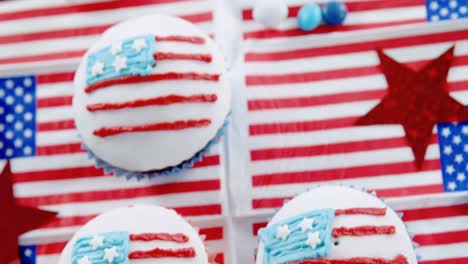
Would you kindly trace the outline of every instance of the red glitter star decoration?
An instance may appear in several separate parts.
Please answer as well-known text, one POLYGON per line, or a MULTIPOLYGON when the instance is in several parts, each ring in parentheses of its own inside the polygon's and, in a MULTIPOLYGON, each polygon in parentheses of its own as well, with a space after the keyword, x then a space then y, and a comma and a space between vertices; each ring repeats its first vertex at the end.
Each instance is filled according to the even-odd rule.
POLYGON ((401 124, 404 129, 408 143, 412 150, 418 170, 422 167, 426 151, 431 139, 434 125, 438 123, 444 123, 464 121, 468 120, 468 109, 451 97, 447 91, 446 82, 447 77, 450 66, 453 59, 454 47, 452 47, 437 58, 428 62, 421 70, 415 71, 404 65, 399 63, 383 53, 380 49, 378 52, 382 69, 388 84, 388 92, 381 102, 368 113, 357 121, 355 125, 372 125, 401 124))
POLYGON ((0 239, 0 263, 9 263, 18 258, 18 238, 21 234, 38 227, 55 217, 56 213, 20 206, 15 203, 12 185, 12 175, 9 163, 7 163, 3 171, 0 175, 0 214, 2 217, 0 221, 0 234, 2 235, 2 239, 0 239))

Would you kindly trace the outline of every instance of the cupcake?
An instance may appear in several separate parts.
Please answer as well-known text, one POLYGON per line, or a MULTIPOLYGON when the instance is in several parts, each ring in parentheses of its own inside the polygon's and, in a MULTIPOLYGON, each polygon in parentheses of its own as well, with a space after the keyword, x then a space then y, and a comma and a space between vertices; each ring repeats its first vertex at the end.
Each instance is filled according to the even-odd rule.
POLYGON ((131 20, 118 24, 107 30, 87 52, 83 58, 75 75, 73 105, 75 122, 85 147, 96 161, 97 165, 115 174, 140 177, 176 173, 193 165, 220 136, 230 109, 230 90, 227 80, 223 56, 213 41, 192 24, 179 18, 159 15, 152 15, 131 20))
POLYGON ((209 264, 208 257, 204 244, 197 231, 179 215, 175 211, 156 206, 139 205, 135 206, 116 209, 98 216, 81 228, 67 244, 60 257, 59 264, 104 264, 159 263, 176 264, 180 263, 187 264, 209 264))
POLYGON ((404 224, 396 213, 384 203, 373 195, 352 188, 337 186, 326 186, 313 189, 296 197, 284 205, 274 216, 265 228, 259 230, 260 242, 256 262, 258 264, 372 264, 417 264, 417 258, 413 248, 413 244, 404 224))

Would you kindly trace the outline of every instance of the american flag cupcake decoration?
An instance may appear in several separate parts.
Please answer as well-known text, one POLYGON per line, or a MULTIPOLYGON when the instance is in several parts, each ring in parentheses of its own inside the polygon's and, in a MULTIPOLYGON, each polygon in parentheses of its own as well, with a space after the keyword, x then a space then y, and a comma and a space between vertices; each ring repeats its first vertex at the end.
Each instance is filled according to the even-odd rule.
POLYGON ((222 133, 230 107, 230 90, 226 80, 224 59, 214 42, 190 23, 177 18, 155 15, 127 21, 117 25, 105 32, 95 46, 87 52, 75 76, 75 93, 73 103, 75 114, 75 122, 86 147, 99 166, 117 174, 140 177, 176 173, 189 167, 203 155, 222 133))

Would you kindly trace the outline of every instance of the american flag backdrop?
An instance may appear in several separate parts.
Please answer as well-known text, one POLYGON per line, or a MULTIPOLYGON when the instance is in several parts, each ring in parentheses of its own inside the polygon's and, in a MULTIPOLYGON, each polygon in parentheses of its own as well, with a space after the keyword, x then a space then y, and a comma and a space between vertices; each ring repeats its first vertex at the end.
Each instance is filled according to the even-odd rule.
POLYGON ((56 263, 62 249, 68 240, 78 228, 96 215, 112 208, 138 203, 153 203, 172 208, 201 228, 201 233, 206 235, 211 252, 218 254, 217 260, 223 263, 227 255, 227 241, 223 217, 225 209, 224 198, 224 158, 221 145, 215 146, 207 156, 192 169, 176 177, 160 178, 138 182, 105 174, 101 169, 97 169, 81 148, 81 143, 74 125, 71 106, 73 90, 72 80, 78 63, 85 51, 105 29, 122 20, 141 15, 159 13, 174 14, 193 22, 207 33, 212 35, 212 4, 210 0, 191 1, 175 0, 139 0, 134 1, 29 1, 1 4, 0 13, 0 91, 2 112, 0 116, 1 140, 0 159, 11 158, 15 195, 19 204, 55 211, 59 213, 58 217, 46 226, 28 233, 20 238, 22 263, 56 263))
MULTIPOLYGON (((248 185, 252 189, 239 199, 235 209, 237 214, 274 209, 282 205, 283 200, 296 194, 312 184, 327 182, 339 182, 364 186, 385 197, 400 197, 466 190, 466 182, 461 174, 466 174, 466 157, 463 124, 438 126, 453 126, 451 134, 440 145, 437 137, 443 129, 434 130, 422 169, 418 170, 414 163, 414 157, 406 141, 402 127, 398 125, 357 127, 353 125, 357 119, 371 110, 386 93, 387 83, 379 66, 380 62, 375 49, 381 49, 392 58, 415 69, 420 68, 426 61, 434 59, 454 45, 456 57, 448 74, 448 86, 452 96, 462 103, 467 103, 468 97, 466 92, 468 88, 466 50, 468 46, 465 23, 444 23, 405 25, 383 29, 371 29, 331 35, 305 35, 282 38, 249 39, 245 41, 244 67, 246 88, 243 95, 246 122, 242 148, 237 149, 246 157, 233 168, 244 168, 247 175, 236 190, 236 183, 230 187, 237 193, 248 185), (442 153, 450 140, 454 152, 449 155, 442 153)), ((248 33, 252 22, 247 20, 245 28, 248 33)), ((349 15, 352 21, 352 9, 349 15)), ((425 6, 421 5, 424 13, 425 6)))

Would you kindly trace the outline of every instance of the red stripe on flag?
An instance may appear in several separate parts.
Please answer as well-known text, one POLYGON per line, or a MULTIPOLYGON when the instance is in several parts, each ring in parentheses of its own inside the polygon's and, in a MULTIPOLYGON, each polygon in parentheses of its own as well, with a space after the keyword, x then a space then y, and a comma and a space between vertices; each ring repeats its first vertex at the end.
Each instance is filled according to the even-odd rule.
MULTIPOLYGON (((209 205, 188 206, 171 208, 181 215, 186 217, 189 216, 218 215, 220 215, 222 211, 221 204, 207 204, 209 205)), ((45 225, 40 228, 55 228, 75 226, 81 226, 85 224, 98 215, 94 215, 78 216, 58 217, 45 225)), ((219 236, 216 231, 207 230, 206 233, 210 236, 214 239, 219 236)), ((202 228, 199 232, 205 232, 202 228)))
POLYGON ((81 57, 85 54, 86 50, 75 50, 77 51, 72 51, 56 52, 43 54, 33 55, 29 55, 21 56, 6 58, 0 58, 0 64, 9 64, 20 63, 35 62, 47 60, 59 60, 64 59, 77 58, 81 57))
POLYGON ((93 166, 89 166, 85 167, 64 168, 60 169, 49 169, 41 171, 15 172, 13 176, 13 183, 22 183, 39 181, 56 180, 75 179, 92 177, 96 177, 105 176, 104 171, 93 166))
POLYGON ((60 120, 56 121, 42 122, 37 124, 37 129, 41 132, 48 131, 52 131, 70 129, 74 129, 75 127, 74 120, 72 119, 68 120, 60 120))
MULTIPOLYGON (((251 161, 266 160, 281 159, 285 158, 306 157, 334 154, 350 153, 362 151, 366 151, 397 148, 407 147, 407 141, 405 137, 396 137, 398 138, 393 138, 369 140, 339 143, 328 144, 309 146, 288 147, 282 148, 275 148, 255 150, 251 151, 251 161)), ((438 142, 437 135, 433 135, 430 140, 429 144, 433 144, 438 142)))
POLYGON ((83 144, 79 143, 70 143, 68 144, 62 144, 43 146, 37 146, 36 149, 36 155, 41 156, 53 155, 62 154, 78 153, 82 152, 86 152, 86 150, 83 150, 81 146, 83 144))
POLYGON ((45 84, 61 82, 69 82, 73 81, 74 76, 76 72, 59 72, 57 73, 41 74, 37 76, 37 81, 39 85, 41 84, 45 84))
POLYGON ((67 243, 68 242, 54 242, 56 243, 41 244, 37 245, 36 249, 36 253, 37 255, 60 254, 65 247, 67 243))
POLYGON ((452 258, 435 260, 423 261, 425 260, 419 261, 418 260, 418 264, 464 264, 468 263, 468 257, 461 257, 459 258, 452 258))
POLYGON ((334 45, 323 47, 318 47, 301 49, 284 51, 261 53, 254 52, 246 53, 245 58, 246 61, 273 61, 295 59, 305 58, 318 56, 335 55, 354 52, 363 52, 369 50, 374 50, 378 48, 382 49, 386 49, 400 47, 406 47, 433 43, 437 43, 441 41, 446 42, 462 40, 468 38, 468 30, 461 31, 457 31, 420 35, 413 35, 404 37, 387 39, 355 43, 334 45))
POLYGON ((369 190, 371 191, 375 191, 378 197, 399 197, 417 195, 430 194, 439 193, 443 193, 444 191, 444 187, 442 183, 438 184, 428 185, 415 186, 391 188, 379 189, 369 190))
POLYGON ((121 109, 126 108, 135 108, 149 106, 164 106, 173 104, 192 103, 212 103, 217 101, 217 94, 197 94, 195 95, 186 96, 180 95, 172 95, 141 99, 131 101, 115 103, 99 103, 87 105, 87 110, 91 112, 100 111, 105 111, 121 109))
MULTIPOLYGON (((393 8, 416 7, 420 6, 425 7, 425 3, 424 0, 404 0, 394 1, 381 0, 377 1, 366 1, 346 2, 346 6, 349 12, 366 11, 373 11, 381 9, 393 8)), ((244 9, 242 12, 242 16, 243 20, 253 20, 253 9, 244 9)), ((290 6, 289 8, 288 17, 296 17, 299 10, 302 6, 290 6)))
POLYGON ((204 228, 200 229, 199 233, 200 235, 204 235, 206 240, 208 241, 213 240, 219 240, 223 239, 223 228, 221 227, 213 227, 211 228, 204 228))
MULTIPOLYGON (((23 33, 10 35, 0 36, 0 44, 6 44, 22 42, 35 41, 54 39, 74 38, 80 36, 99 35, 109 28, 113 26, 114 22, 109 24, 90 26, 78 27, 67 29, 59 29, 55 30, 41 31, 30 33, 23 33)), ((178 16, 193 23, 198 23, 210 21, 213 17, 211 12, 200 13, 187 15, 178 16)))
POLYGON ((252 232, 254 236, 257 236, 258 234, 259 229, 266 227, 268 223, 267 222, 263 222, 261 223, 254 223, 252 226, 252 232))
POLYGON ((343 118, 338 118, 323 120, 319 120, 296 122, 281 122, 275 123, 257 124, 253 124, 249 126, 249 132, 250 136, 255 136, 271 134, 297 133, 301 132, 322 130, 347 127, 351 127, 357 121, 359 117, 345 117, 343 118))
POLYGON ((252 185, 256 187, 274 185, 286 184, 309 183, 336 180, 341 180, 358 178, 373 177, 392 175, 401 175, 407 173, 440 170, 440 161, 437 159, 425 161, 421 170, 417 168, 413 161, 409 161, 394 163, 371 165, 351 167, 329 169, 309 171, 287 172, 256 175, 252 176, 252 185))
POLYGON ((105 80, 95 83, 85 88, 85 93, 90 93, 100 89, 106 88, 110 86, 122 84, 138 83, 147 82, 153 82, 173 80, 198 80, 218 82, 220 75, 218 74, 213 74, 190 72, 185 73, 171 72, 167 72, 169 73, 156 74, 144 76, 126 76, 115 78, 116 79, 105 80))
POLYGON ((413 221, 430 219, 441 218, 460 216, 468 216, 468 203, 463 204, 445 206, 442 206, 425 208, 411 209, 401 211, 403 214, 403 221, 413 221))
POLYGON ((412 239, 421 246, 439 245, 466 242, 468 241, 468 230, 464 230, 460 231, 451 231, 440 233, 434 233, 417 235, 412 239))
POLYGON ((96 191, 74 192, 59 194, 24 197, 17 198, 17 203, 27 206, 35 207, 47 205, 80 202, 85 202, 104 201, 124 199, 131 199, 133 198, 182 193, 220 190, 220 179, 215 180, 206 180, 190 182, 186 182, 170 183, 150 186, 137 188, 127 188, 110 190, 96 191))
POLYGON ((328 33, 339 32, 344 32, 360 30, 389 27, 402 25, 423 23, 428 21, 424 18, 419 18, 415 19, 410 19, 395 21, 385 22, 363 23, 352 25, 347 25, 345 24, 337 26, 327 25, 321 25, 317 28, 312 31, 304 31, 300 29, 296 28, 282 30, 272 29, 266 29, 254 31, 247 32, 243 34, 244 39, 267 39, 283 37, 293 37, 311 35, 328 33))
POLYGON ((81 4, 65 5, 54 7, 35 8, 33 9, 18 11, 4 12, 0 13, 0 21, 14 20, 38 17, 52 16, 57 15, 61 15, 73 13, 83 13, 118 9, 136 7, 155 4, 165 4, 181 2, 189 2, 186 0, 143 0, 121 1, 115 0, 113 1, 109 1, 93 3, 85 3, 81 4))
POLYGON ((72 96, 55 96, 57 97, 38 98, 37 101, 37 107, 40 108, 54 107, 61 106, 71 106, 72 104, 72 96))

